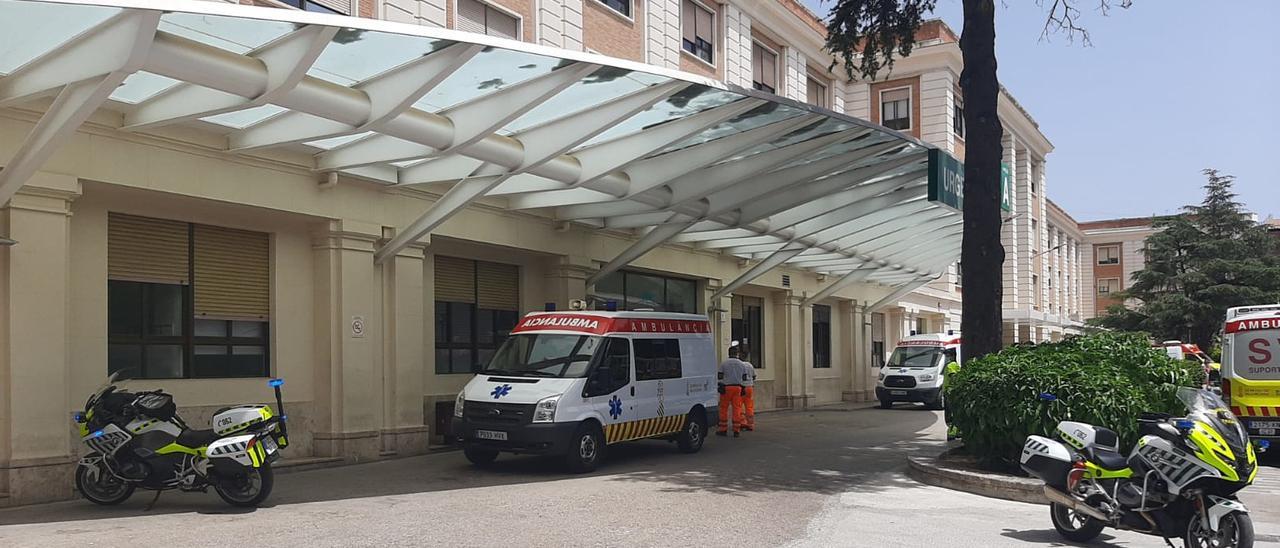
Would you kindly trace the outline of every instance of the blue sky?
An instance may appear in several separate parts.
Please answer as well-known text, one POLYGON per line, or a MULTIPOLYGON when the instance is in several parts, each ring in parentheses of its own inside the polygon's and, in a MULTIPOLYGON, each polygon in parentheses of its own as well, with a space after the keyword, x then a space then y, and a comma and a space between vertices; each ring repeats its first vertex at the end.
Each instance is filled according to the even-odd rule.
MULTIPOLYGON (((1202 200, 1203 168, 1212 167, 1236 176, 1236 191, 1247 208, 1264 218, 1269 214, 1280 216, 1280 150, 1272 143, 1280 129, 1280 32, 1280 0, 1235 0, 1229 3, 1194 0, 1135 0, 1132 8, 1103 17, 1094 10, 1098 0, 1078 0, 1094 46, 1067 43, 1065 35, 1039 41, 1046 11, 1032 0, 997 1, 997 52, 1000 80, 1027 109, 1055 146, 1047 166, 1049 196, 1080 221, 1176 212, 1180 206, 1202 200)), ((963 20, 960 0, 939 0, 936 13, 959 34, 963 20)), ((816 13, 825 17, 833 0, 803 0, 816 13)))

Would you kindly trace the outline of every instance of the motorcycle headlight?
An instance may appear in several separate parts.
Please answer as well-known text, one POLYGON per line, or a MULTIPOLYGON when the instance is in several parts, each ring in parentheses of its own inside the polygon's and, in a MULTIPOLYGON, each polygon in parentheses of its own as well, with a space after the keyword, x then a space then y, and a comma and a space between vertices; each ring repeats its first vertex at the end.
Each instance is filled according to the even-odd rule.
POLYGON ((462 418, 464 414, 465 395, 465 390, 458 393, 456 398, 454 411, 453 412, 454 417, 462 418))
POLYGON ((557 395, 542 399, 536 403, 532 421, 534 423, 548 423, 553 422, 556 410, 560 396, 557 395))

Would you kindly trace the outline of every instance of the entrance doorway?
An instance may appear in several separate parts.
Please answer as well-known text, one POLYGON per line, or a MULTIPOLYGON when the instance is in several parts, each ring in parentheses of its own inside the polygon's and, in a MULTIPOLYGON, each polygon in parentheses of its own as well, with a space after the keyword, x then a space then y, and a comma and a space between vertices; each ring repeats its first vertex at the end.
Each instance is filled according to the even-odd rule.
POLYGON ((732 299, 731 326, 731 338, 745 347, 745 359, 755 367, 760 368, 764 367, 763 356, 763 299, 756 297, 734 295, 732 299))

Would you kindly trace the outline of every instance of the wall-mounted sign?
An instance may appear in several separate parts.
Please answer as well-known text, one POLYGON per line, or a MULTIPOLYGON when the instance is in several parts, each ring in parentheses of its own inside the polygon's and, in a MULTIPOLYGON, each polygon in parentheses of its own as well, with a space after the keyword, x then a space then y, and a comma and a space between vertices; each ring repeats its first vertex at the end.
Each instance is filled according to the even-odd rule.
POLYGON ((353 338, 363 338, 365 335, 365 331, 366 327, 364 317, 356 315, 351 317, 351 334, 353 338))
MULTIPOLYGON (((941 149, 930 149, 928 157, 928 201, 940 204, 962 211, 964 198, 964 164, 941 149)), ((1009 165, 1001 162, 1000 183, 1000 206, 1003 211, 1012 211, 1012 173, 1009 165)))
POLYGON ((941 149, 930 149, 928 155, 928 201, 948 206, 957 210, 963 210, 964 188, 964 167, 962 163, 941 149))

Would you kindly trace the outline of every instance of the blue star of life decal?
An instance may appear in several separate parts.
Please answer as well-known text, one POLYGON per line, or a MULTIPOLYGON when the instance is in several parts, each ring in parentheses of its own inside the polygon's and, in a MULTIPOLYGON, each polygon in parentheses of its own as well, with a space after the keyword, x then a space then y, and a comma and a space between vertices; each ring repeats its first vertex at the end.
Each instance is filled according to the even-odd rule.
POLYGON ((609 413, 612 418, 616 420, 621 416, 622 412, 622 402, 615 394, 609 402, 609 413))
POLYGON ((512 386, 508 384, 505 384, 494 388, 490 395, 494 397, 494 399, 498 399, 510 393, 512 386))

